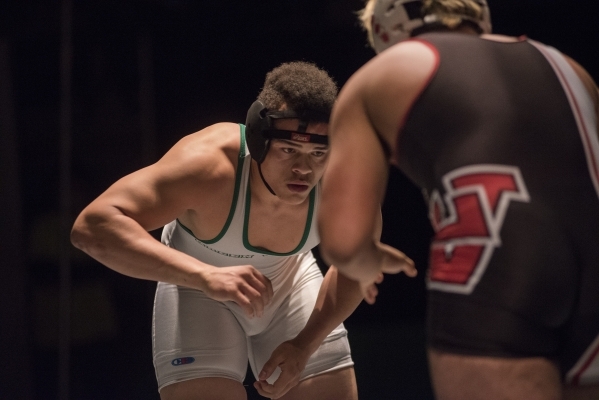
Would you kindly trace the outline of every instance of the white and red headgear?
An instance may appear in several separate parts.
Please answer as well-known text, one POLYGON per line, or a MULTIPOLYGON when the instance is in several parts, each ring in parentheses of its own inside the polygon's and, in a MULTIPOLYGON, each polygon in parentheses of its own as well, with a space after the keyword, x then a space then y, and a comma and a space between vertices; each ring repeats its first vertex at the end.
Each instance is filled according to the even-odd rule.
MULTIPOLYGON (((423 15, 422 10, 423 5, 421 0, 378 0, 374 6, 371 23, 372 29, 373 46, 375 51, 379 53, 396 43, 408 39, 414 35, 414 31, 417 31, 425 26, 439 23, 437 15, 423 15)), ((489 8, 486 0, 473 0, 482 7, 482 19, 475 19, 466 15, 461 16, 463 20, 471 22, 480 29, 480 33, 491 33, 491 21, 489 8)))

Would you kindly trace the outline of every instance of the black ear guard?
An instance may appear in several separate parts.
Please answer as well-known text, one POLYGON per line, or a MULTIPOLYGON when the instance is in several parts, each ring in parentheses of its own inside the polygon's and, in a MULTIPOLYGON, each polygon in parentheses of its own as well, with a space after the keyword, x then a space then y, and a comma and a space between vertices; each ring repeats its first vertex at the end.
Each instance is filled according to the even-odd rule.
POLYGON ((257 100, 251 106, 248 111, 246 121, 246 141, 252 158, 256 160, 259 164, 263 162, 269 149, 271 139, 283 139, 309 143, 328 144, 328 137, 324 135, 320 135, 305 133, 307 127, 310 122, 329 122, 329 116, 323 113, 312 111, 307 111, 299 113, 291 110, 277 111, 268 111, 261 101, 257 100), (278 130, 273 128, 273 119, 289 119, 295 118, 299 119, 299 126, 297 131, 278 130))

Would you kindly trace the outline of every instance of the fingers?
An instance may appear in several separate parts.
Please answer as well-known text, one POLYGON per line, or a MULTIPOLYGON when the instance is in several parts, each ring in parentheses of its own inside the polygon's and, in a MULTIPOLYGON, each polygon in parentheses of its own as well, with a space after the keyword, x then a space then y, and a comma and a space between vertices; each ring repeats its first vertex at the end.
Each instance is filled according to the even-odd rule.
POLYGON ((272 285, 269 279, 254 268, 252 266, 251 273, 247 280, 248 285, 243 291, 245 295, 249 300, 254 310, 254 315, 261 317, 263 314, 264 308, 271 302, 273 295, 272 285))
POLYGON ((239 304, 249 317, 255 317, 253 316, 261 317, 263 314, 265 306, 265 300, 261 293, 252 286, 246 283, 241 285, 238 289, 234 301, 239 304))
POLYGON ((414 261, 408 257, 402 252, 390 246, 379 242, 378 245, 379 249, 384 253, 383 264, 382 263, 381 271, 388 274, 396 274, 403 271, 407 275, 414 278, 417 274, 414 261))
POLYGON ((305 364, 302 351, 289 342, 284 342, 273 351, 270 358, 264 365, 258 377, 258 381, 254 385, 261 395, 269 398, 276 399, 284 395, 298 383, 305 364))
POLYGON ((272 299, 274 293, 273 290, 271 281, 267 278, 261 273, 259 271, 252 267, 252 277, 253 279, 251 283, 254 288, 262 295, 263 299, 265 305, 269 304, 272 299))
POLYGON ((248 316, 252 317, 256 316, 261 317, 267 304, 269 304, 273 296, 273 292, 272 285, 269 279, 267 278, 252 266, 247 266, 246 270, 241 275, 244 282, 241 282, 238 290, 236 302, 241 306, 248 316))
POLYGON ((278 347, 273 353, 268 361, 264 365, 260 373, 259 374, 258 379, 263 381, 268 379, 283 360, 279 354, 278 347))
POLYGON ((253 317, 255 315, 255 311, 253 306, 249 298, 246 296, 240 291, 239 291, 234 299, 232 299, 234 302, 238 304, 249 317, 253 317))
POLYGON ((395 274, 403 272, 410 277, 414 277, 417 275, 417 271, 415 267, 414 262, 410 259, 406 257, 405 259, 392 259, 384 262, 382 268, 381 267, 382 272, 389 274, 395 274))
POLYGON ((362 286, 362 293, 366 302, 371 305, 375 303, 376 299, 376 297, 378 294, 378 289, 375 284, 372 284, 368 285, 362 286))
POLYGON ((269 377, 265 380, 260 380, 255 382, 254 385, 260 395, 273 399, 279 398, 283 396, 299 382, 300 371, 294 371, 277 369, 274 374, 269 377), (276 376, 278 371, 281 375, 276 376))

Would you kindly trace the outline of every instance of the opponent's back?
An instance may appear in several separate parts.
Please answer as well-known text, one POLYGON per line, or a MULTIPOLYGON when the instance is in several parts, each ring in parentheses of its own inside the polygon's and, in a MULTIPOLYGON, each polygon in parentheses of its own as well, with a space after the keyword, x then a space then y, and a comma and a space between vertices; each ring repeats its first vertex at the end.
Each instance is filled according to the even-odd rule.
POLYGON ((429 192, 435 187, 439 187, 444 174, 465 166, 479 164, 517 165, 525 169, 526 176, 541 177, 552 176, 551 181, 543 180, 536 189, 549 196, 560 191, 567 191, 569 185, 590 184, 593 160, 588 158, 588 153, 598 152, 591 146, 597 142, 596 123, 587 123, 586 132, 582 132, 577 119, 592 119, 592 115, 582 115, 581 104, 588 104, 590 100, 582 85, 578 88, 562 82, 541 50, 549 51, 541 45, 524 40, 517 42, 498 42, 482 39, 477 36, 446 32, 422 35, 417 38, 432 47, 438 58, 438 67, 429 84, 416 101, 399 136, 398 151, 399 167, 417 183, 429 192))
POLYGON ((418 36, 437 56, 437 67, 428 84, 414 103, 399 134, 396 152, 398 166, 427 193, 430 218, 436 234, 431 244, 428 280, 430 313, 428 321, 429 343, 433 348, 464 352, 474 349, 481 355, 544 357, 557 359, 566 382, 599 382, 599 358, 595 357, 599 348, 599 314, 596 307, 599 301, 599 250, 596 244, 599 237, 599 145, 595 104, 581 80, 564 56, 554 49, 533 41, 497 42, 470 35, 443 32, 418 36))

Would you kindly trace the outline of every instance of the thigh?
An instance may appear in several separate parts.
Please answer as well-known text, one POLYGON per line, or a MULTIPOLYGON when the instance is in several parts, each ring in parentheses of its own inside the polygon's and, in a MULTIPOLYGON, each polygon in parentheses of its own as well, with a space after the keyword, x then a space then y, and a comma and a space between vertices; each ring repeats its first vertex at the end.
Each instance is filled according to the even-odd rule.
MULTIPOLYGON (((525 204, 515 204, 508 211, 504 225, 500 232, 500 245, 491 249, 486 266, 476 285, 469 291, 447 290, 458 286, 429 285, 428 304, 428 341, 432 348, 458 354, 510 358, 527 358, 542 357, 558 365, 562 379, 569 385, 590 385, 599 383, 599 250, 597 239, 599 235, 599 208, 562 207, 559 213, 547 213, 544 207, 532 208, 525 204)), ((447 261, 444 266, 449 272, 454 265, 447 261)))
MULTIPOLYGON (((304 327, 313 309, 323 278, 318 266, 314 263, 301 269, 302 273, 297 277, 293 289, 287 299, 281 304, 268 328, 261 333, 250 338, 249 343, 250 365, 255 376, 257 375, 276 347, 283 342, 294 338, 304 327)), ((315 353, 310 357, 300 378, 301 380, 331 371, 353 366, 346 328, 341 324, 329 334, 315 353)))
POLYGON ((533 400, 562 400, 562 388, 559 367, 545 358, 504 358, 473 356, 456 354, 434 350, 429 350, 429 360, 433 389, 438 400, 460 400, 464 399, 475 400, 518 400, 522 399, 533 400))
POLYGON ((597 246, 597 238, 599 238, 599 216, 592 222, 597 232, 593 235, 594 240, 584 246, 579 246, 578 251, 580 262, 580 287, 578 293, 578 301, 572 318, 564 330, 565 344, 561 357, 563 372, 566 377, 566 383, 573 386, 584 385, 599 385, 599 246, 597 246))
POLYGON ((310 377, 301 381, 285 395, 280 400, 304 400, 308 399, 329 400, 358 400, 357 388, 355 375, 353 366, 331 371, 310 377))
POLYGON ((160 393, 161 400, 247 400, 247 395, 246 391, 241 382, 225 378, 198 378, 174 383, 164 387, 160 393))
POLYGON ((595 385, 580 386, 572 387, 568 386, 564 388, 564 400, 594 400, 599 399, 599 384, 593 384, 595 385))
POLYGON ((158 283, 154 307, 153 326, 153 357, 159 390, 170 384, 200 378, 222 378, 242 384, 247 370, 247 339, 235 317, 223 303, 210 299, 200 291, 163 283, 158 283))

